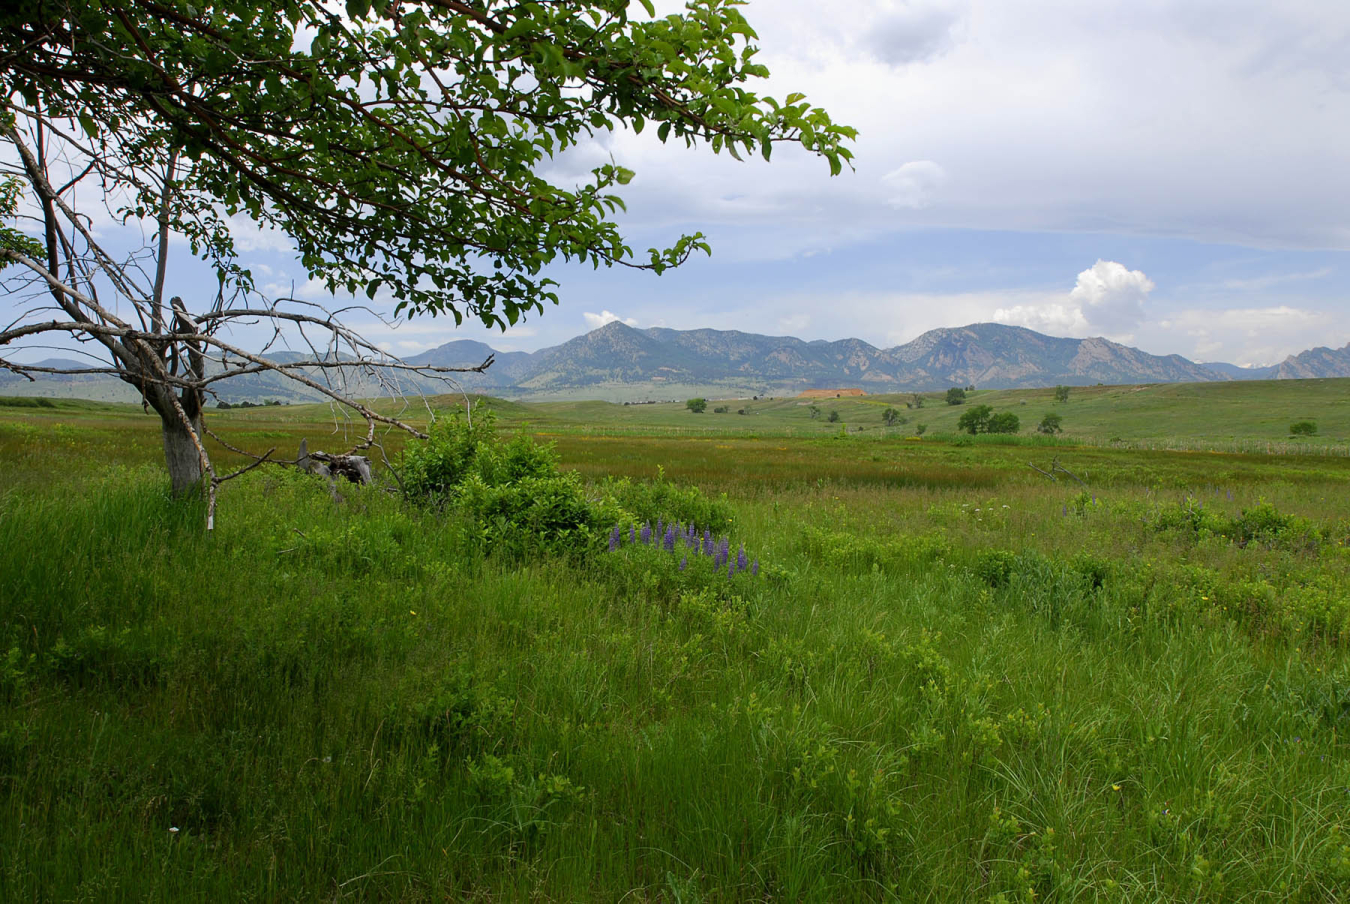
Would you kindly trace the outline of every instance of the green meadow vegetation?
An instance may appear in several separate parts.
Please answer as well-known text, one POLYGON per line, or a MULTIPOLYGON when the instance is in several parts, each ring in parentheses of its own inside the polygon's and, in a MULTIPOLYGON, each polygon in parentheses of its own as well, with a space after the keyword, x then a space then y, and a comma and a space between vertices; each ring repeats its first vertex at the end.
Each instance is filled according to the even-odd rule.
MULTIPOLYGON (((215 532, 204 532, 204 502, 169 499, 156 418, 134 406, 55 400, 0 400, 0 897, 5 900, 1090 901, 1340 901, 1350 897, 1350 536, 1347 380, 1092 388, 967 392, 965 407, 903 395, 817 401, 818 419, 797 399, 708 400, 709 406, 481 401, 472 428, 455 419, 455 399, 432 400, 442 420, 430 445, 385 438, 404 485, 339 486, 293 471, 261 468, 222 486, 215 532), (681 537, 644 544, 639 531, 658 522, 703 527, 759 566, 730 573, 681 537), (955 425, 970 404, 1019 416, 1019 435, 961 435, 955 425), (1034 432, 1049 412, 1062 415, 1063 435, 1034 432), (1290 424, 1315 420, 1317 434, 1290 439, 1290 424)), ((346 426, 322 406, 288 406, 212 412, 213 426, 253 452, 341 447, 346 426)))

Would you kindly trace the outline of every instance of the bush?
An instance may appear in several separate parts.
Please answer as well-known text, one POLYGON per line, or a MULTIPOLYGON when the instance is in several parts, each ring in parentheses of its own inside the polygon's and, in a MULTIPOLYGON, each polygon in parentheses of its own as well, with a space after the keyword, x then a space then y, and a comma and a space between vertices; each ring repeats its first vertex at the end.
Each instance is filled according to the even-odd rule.
POLYGON ((966 390, 952 386, 946 393, 946 400, 947 404, 953 406, 963 404, 966 400, 966 390))
POLYGON ((827 417, 827 421, 831 423, 837 423, 840 419, 840 415, 836 409, 831 409, 827 417))
POLYGON ((888 427, 897 425, 904 422, 898 410, 893 407, 887 407, 882 414, 883 423, 888 427))
POLYGON ((972 435, 982 432, 987 432, 989 423, 993 410, 990 405, 977 405, 963 413, 958 422, 958 428, 972 435))
POLYGON ((458 413, 433 425, 428 440, 411 442, 400 459, 404 495, 416 501, 456 508, 471 520, 478 536, 492 551, 519 554, 542 550, 575 552, 600 549, 606 530, 625 514, 611 498, 589 499, 577 473, 559 473, 556 454, 551 445, 540 445, 522 434, 504 443, 497 437, 490 411, 475 412, 472 419, 458 413))
POLYGON ((989 417, 986 428, 986 432, 994 434, 1017 434, 1020 429, 1020 420, 1013 412, 1003 412, 989 417))
POLYGON ((1317 434, 1317 426, 1315 422, 1306 420, 1292 423, 1289 428, 1289 434, 1296 436, 1311 436, 1317 434))
POLYGON ((632 481, 627 478, 606 480, 600 487, 603 493, 636 522, 676 521, 683 524, 691 524, 717 532, 728 530, 732 522, 732 510, 725 497, 718 499, 709 498, 695 486, 680 486, 659 477, 654 481, 632 481))
POLYGON ((1054 392, 1054 397, 1057 402, 1067 402, 1069 397, 1070 387, 1065 385, 1056 385, 1054 392))
POLYGON ((693 413, 705 413, 707 406, 707 402, 706 398, 691 398, 686 401, 686 408, 693 413))
POLYGON ((1060 415, 1052 413, 1048 413, 1044 417, 1036 429, 1039 433, 1051 435, 1062 432, 1062 419, 1060 415))

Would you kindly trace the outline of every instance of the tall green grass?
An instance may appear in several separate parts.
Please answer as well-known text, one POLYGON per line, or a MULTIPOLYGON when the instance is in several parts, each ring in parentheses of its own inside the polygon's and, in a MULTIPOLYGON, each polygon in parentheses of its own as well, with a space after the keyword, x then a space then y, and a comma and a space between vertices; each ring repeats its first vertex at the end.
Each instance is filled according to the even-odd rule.
POLYGON ((300 475, 258 471, 226 486, 214 535, 203 533, 201 503, 168 500, 151 442, 91 430, 40 428, 0 442, 0 898, 24 899, 761 900, 1340 900, 1350 895, 1347 610, 1350 528, 1342 504, 1350 467, 1338 460, 1059 448, 1059 460, 1090 483, 1051 482, 1025 466, 1057 451, 987 444, 559 438, 562 461, 596 482, 608 474, 700 485, 732 512, 728 536, 764 565, 760 576, 712 574, 706 563, 625 542, 619 552, 522 560, 494 555, 473 525, 373 488, 340 492, 300 475), (87 465, 94 448, 112 462, 87 465))

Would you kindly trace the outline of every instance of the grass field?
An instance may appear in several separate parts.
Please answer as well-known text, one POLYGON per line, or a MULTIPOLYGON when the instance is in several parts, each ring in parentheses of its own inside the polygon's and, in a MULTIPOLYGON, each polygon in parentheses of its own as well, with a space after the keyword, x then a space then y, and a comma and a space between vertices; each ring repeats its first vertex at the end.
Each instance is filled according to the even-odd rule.
MULTIPOLYGON (((762 568, 730 577, 689 552, 583 535, 533 551, 490 543, 494 527, 455 508, 417 506, 379 488, 345 488, 335 501, 323 482, 290 472, 257 471, 224 487, 216 532, 205 535, 201 502, 166 499, 156 419, 131 406, 52 401, 52 408, 0 402, 0 897, 5 900, 1186 901, 1334 901, 1350 899, 1350 538, 1347 380, 1077 389, 1058 407, 1048 392, 976 392, 971 401, 1018 412, 1025 434, 1011 439, 956 436, 958 410, 932 397, 914 411, 899 397, 839 401, 837 424, 790 400, 747 400, 721 416, 664 405, 490 403, 504 431, 548 439, 597 500, 627 477, 656 499, 689 500, 670 488, 700 487, 707 508, 731 515, 723 534, 762 568), (1063 413, 1065 438, 1026 435, 1047 410, 1063 413), (1319 436, 1291 442, 1290 421, 1317 420, 1319 436), (898 402, 910 424, 884 429, 879 412, 898 402)), ((319 406, 222 411, 212 423, 252 450, 338 447, 344 426, 319 406)))

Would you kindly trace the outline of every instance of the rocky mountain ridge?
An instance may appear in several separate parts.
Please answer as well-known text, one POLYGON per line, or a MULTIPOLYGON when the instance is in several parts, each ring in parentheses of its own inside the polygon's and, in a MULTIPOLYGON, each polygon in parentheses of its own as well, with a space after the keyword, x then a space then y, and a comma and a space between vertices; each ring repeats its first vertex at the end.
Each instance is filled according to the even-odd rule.
MULTIPOLYGON (((1238 379, 1289 379, 1350 376, 1350 344, 1341 349, 1313 348, 1269 368, 1244 368, 1222 363, 1198 364, 1178 355, 1157 356, 1101 338, 1073 339, 1045 335, 1025 328, 989 323, 931 330, 903 345, 883 350, 858 339, 828 341, 710 329, 636 328, 614 322, 561 344, 534 352, 500 352, 479 341, 457 340, 410 358, 408 363, 444 366, 476 366, 492 354, 495 364, 485 373, 464 376, 464 389, 516 397, 584 397, 610 399, 677 398, 687 394, 786 395, 812 388, 860 387, 871 393, 942 390, 948 387, 1021 388, 1037 386, 1219 381, 1238 379)), ((15 375, 0 373, 0 393, 119 398, 135 391, 110 377, 46 378, 32 385, 15 375)), ((270 398, 294 401, 314 400, 304 388, 273 375, 261 374, 217 384, 222 401, 270 398)), ((406 392, 445 393, 445 383, 397 375, 406 392)), ((380 395, 380 381, 353 372, 347 382, 356 395, 380 395)))

